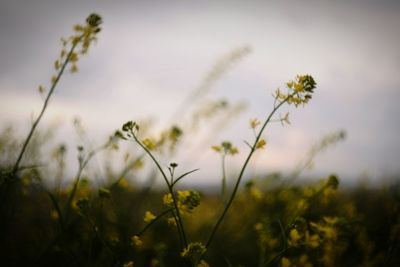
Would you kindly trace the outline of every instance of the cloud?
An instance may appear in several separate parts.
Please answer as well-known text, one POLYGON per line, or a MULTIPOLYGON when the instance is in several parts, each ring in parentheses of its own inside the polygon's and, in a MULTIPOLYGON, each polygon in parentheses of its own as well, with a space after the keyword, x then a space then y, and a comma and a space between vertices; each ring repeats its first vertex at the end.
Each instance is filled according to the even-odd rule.
POLYGON ((400 130, 396 119, 400 109, 396 101, 400 96, 400 66, 399 35, 400 21, 398 14, 400 7, 397 1, 334 1, 265 1, 219 3, 203 1, 141 3, 129 1, 112 2, 108 1, 44 1, 15 1, 2 4, 0 20, 1 45, 0 62, 1 123, 8 121, 25 122, 33 110, 38 110, 41 101, 35 90, 39 84, 47 85, 52 72, 53 61, 60 48, 58 39, 71 33, 71 25, 83 20, 93 10, 104 16, 104 28, 99 37, 99 41, 79 63, 80 73, 64 76, 50 106, 48 117, 61 114, 69 119, 78 114, 93 132, 93 136, 106 135, 126 120, 150 116, 158 117, 161 122, 169 118, 178 104, 198 85, 217 59, 232 49, 249 44, 254 52, 234 68, 217 83, 210 97, 225 97, 232 101, 245 100, 252 105, 231 128, 232 133, 224 132, 217 138, 236 138, 239 142, 248 136, 247 122, 249 118, 257 117, 261 119, 270 108, 272 91, 299 73, 311 73, 319 84, 315 97, 307 108, 300 110, 291 110, 292 126, 281 129, 274 125, 267 133, 271 140, 270 151, 259 159, 262 165, 284 170, 293 166, 286 161, 289 154, 295 162, 307 146, 322 135, 343 128, 349 132, 349 138, 345 144, 322 157, 316 172, 331 169, 350 175, 382 167, 394 169, 400 156, 399 143, 395 134, 400 130))

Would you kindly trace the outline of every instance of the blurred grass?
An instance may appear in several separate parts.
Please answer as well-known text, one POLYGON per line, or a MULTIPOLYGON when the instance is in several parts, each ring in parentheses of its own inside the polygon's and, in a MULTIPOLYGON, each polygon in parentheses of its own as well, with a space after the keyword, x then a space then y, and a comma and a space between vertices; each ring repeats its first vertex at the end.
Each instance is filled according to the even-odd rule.
MULTIPOLYGON (((400 187, 398 182, 372 187, 359 185, 352 188, 340 187, 337 177, 331 176, 320 181, 306 184, 289 184, 275 177, 267 176, 263 179, 249 181, 241 191, 208 252, 205 260, 211 266, 285 266, 289 261, 292 266, 398 266, 400 262, 399 251, 400 209, 400 187)), ((6 223, 2 218, 0 255, 4 266, 120 266, 132 260, 136 266, 186 266, 177 252, 181 250, 176 230, 163 219, 156 222, 142 235, 143 247, 139 248, 132 246, 130 238, 141 230, 145 225, 143 218, 145 211, 151 210, 155 215, 166 209, 162 202, 163 191, 139 186, 125 179, 109 187, 109 195, 99 195, 98 188, 87 179, 81 180, 74 202, 73 214, 65 223, 65 229, 61 229, 58 216, 49 197, 49 192, 55 196, 61 204, 66 202, 70 188, 49 189, 40 181, 49 177, 40 177, 40 172, 30 169, 23 172, 18 181, 12 184, 12 195, 7 201, 15 207, 13 213, 3 207, 1 217, 10 219, 6 223), (88 198, 87 212, 74 205, 78 199, 88 198)), ((205 242, 223 206, 220 196, 203 189, 201 205, 190 214, 186 214, 183 219, 191 241, 205 242)), ((6 166, 2 166, 2 176, 6 166)))

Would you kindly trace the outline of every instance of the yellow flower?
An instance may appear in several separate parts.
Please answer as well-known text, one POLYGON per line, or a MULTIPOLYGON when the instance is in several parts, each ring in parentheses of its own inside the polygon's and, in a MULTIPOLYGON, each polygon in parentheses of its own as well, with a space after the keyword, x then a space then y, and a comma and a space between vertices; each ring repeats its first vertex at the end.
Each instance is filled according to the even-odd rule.
POLYGON ((330 225, 334 225, 338 220, 338 218, 336 217, 332 217, 324 216, 323 218, 326 223, 330 225))
POLYGON ((251 196, 255 199, 257 200, 261 200, 263 196, 263 193, 259 189, 255 187, 251 187, 250 192, 251 196))
POLYGON ((125 267, 134 267, 134 263, 131 261, 130 261, 126 263, 122 266, 125 267))
POLYGON ((59 219, 59 215, 57 211, 56 210, 52 210, 50 214, 50 217, 54 220, 58 220, 59 219))
POLYGON ((312 248, 314 248, 318 247, 320 242, 319 240, 319 236, 317 234, 311 235, 310 235, 308 231, 306 231, 305 238, 305 244, 312 248))
POLYGON ((234 155, 239 153, 239 151, 236 147, 232 147, 229 152, 229 154, 233 156, 234 155))
POLYGON ((177 226, 177 224, 175 218, 171 217, 167 219, 167 221, 168 225, 173 226, 177 226))
POLYGON ((57 60, 54 62, 54 66, 56 70, 59 70, 61 66, 60 62, 61 61, 57 60))
POLYGON ((76 64, 73 64, 70 69, 71 74, 72 73, 76 73, 78 70, 78 68, 76 64))
POLYGON ((215 145, 211 147, 213 150, 217 152, 222 154, 223 155, 234 155, 238 153, 240 151, 236 148, 238 147, 234 147, 231 142, 225 141, 223 142, 222 142, 220 146, 215 145))
POLYGON ((322 233, 322 234, 326 239, 335 240, 337 239, 337 232, 335 228, 331 226, 327 225, 322 225, 315 223, 311 222, 310 225, 315 228, 318 232, 322 233))
POLYGON ((263 149, 267 143, 265 140, 266 139, 261 139, 257 142, 256 147, 256 149, 263 149))
POLYGON ((199 264, 198 263, 197 267, 210 267, 210 266, 206 261, 202 260, 201 260, 199 264))
POLYGON ((163 202, 164 204, 169 206, 170 205, 173 203, 173 199, 171 194, 169 192, 167 195, 166 193, 163 197, 163 202))
POLYGON ((263 223, 257 223, 254 225, 254 229, 257 231, 260 231, 264 229, 263 225, 261 224, 263 223))
POLYGON ((77 53, 74 52, 70 54, 69 59, 71 62, 77 62, 78 61, 78 57, 77 53))
POLYGON ((40 94, 41 92, 41 94, 45 92, 45 87, 41 85, 39 85, 38 90, 40 94))
POLYGON ((291 264, 290 260, 284 257, 282 257, 281 262, 281 267, 290 267, 291 265, 291 264))
POLYGON ((133 246, 137 248, 141 248, 143 246, 143 242, 140 238, 139 236, 135 235, 131 237, 131 241, 133 246))
POLYGON ((202 255, 206 252, 206 248, 202 243, 198 242, 192 242, 194 243, 190 243, 186 248, 185 247, 181 253, 181 257, 186 258, 197 259, 199 260, 202 255))
POLYGON ((219 152, 221 151, 221 147, 219 146, 214 145, 214 146, 211 147, 214 151, 219 152))
POLYGON ((154 141, 148 138, 147 138, 142 141, 144 146, 148 149, 150 150, 154 150, 156 147, 156 145, 154 141))
POLYGON ((155 219, 156 217, 152 212, 148 211, 146 211, 144 217, 144 222, 149 223, 155 219))
POLYGON ((291 242, 294 246, 301 238, 301 236, 298 232, 297 229, 291 229, 290 234, 289 232, 290 240, 290 244, 291 242))
POLYGON ((253 130, 254 129, 260 124, 260 121, 259 120, 255 118, 256 119, 251 119, 250 122, 250 126, 253 130))

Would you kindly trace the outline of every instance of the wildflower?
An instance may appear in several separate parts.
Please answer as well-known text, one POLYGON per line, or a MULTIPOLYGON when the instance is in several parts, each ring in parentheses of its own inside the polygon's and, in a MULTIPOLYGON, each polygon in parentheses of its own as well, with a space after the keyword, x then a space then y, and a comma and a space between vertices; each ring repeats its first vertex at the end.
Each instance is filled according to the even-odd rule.
POLYGON ((253 130, 254 129, 260 124, 260 121, 259 120, 255 118, 256 119, 251 119, 250 122, 250 126, 253 130))
POLYGON ((333 225, 338 222, 339 218, 335 217, 331 217, 325 216, 323 218, 326 223, 330 225, 333 225))
POLYGON ((143 160, 139 159, 135 160, 135 161, 133 165, 133 169, 140 169, 142 168, 144 164, 143 160))
POLYGON ((332 240, 336 240, 337 238, 337 230, 333 227, 329 225, 324 225, 311 222, 310 225, 323 235, 326 239, 332 240))
POLYGON ((51 78, 51 83, 54 84, 57 80, 57 76, 55 75, 54 74, 51 78))
POLYGON ((254 225, 254 229, 257 231, 262 231, 264 228, 262 223, 257 223, 254 225))
POLYGON ((86 22, 90 25, 88 26, 94 27, 98 27, 102 22, 102 17, 95 13, 91 13, 93 14, 90 14, 86 20, 86 22))
POLYGON ((298 75, 294 80, 290 81, 286 84, 289 90, 287 94, 281 92, 279 88, 275 91, 275 99, 283 101, 285 100, 290 104, 294 104, 296 107, 301 104, 306 104, 312 98, 312 94, 316 87, 316 83, 311 75, 298 75))
POLYGON ((142 141, 144 146, 149 150, 153 150, 156 149, 156 144, 152 139, 148 138, 147 138, 142 141))
POLYGON ((61 64, 59 60, 57 60, 54 62, 54 66, 56 70, 59 70, 61 66, 61 64))
POLYGON ((202 260, 198 263, 197 267, 210 267, 210 266, 206 261, 202 260))
POLYGON ((174 143, 176 143, 178 141, 179 137, 181 137, 183 133, 183 132, 179 127, 175 126, 173 126, 169 133, 169 139, 174 143))
POLYGON ((187 190, 185 191, 177 191, 178 197, 178 208, 183 212, 190 212, 196 207, 200 204, 200 195, 198 192, 191 190, 187 190))
POLYGON ((257 200, 261 200, 263 196, 263 194, 260 189, 259 189, 255 187, 251 187, 250 190, 250 194, 253 198, 257 200))
POLYGON ((263 149, 267 143, 265 140, 266 139, 260 139, 257 143, 255 148, 258 149, 263 149))
POLYGON ((59 215, 57 211, 56 210, 52 210, 50 214, 51 219, 56 220, 58 220, 59 219, 59 215))
POLYGON ((239 151, 236 147, 232 147, 229 152, 230 155, 234 155, 239 153, 239 151))
POLYGON ((291 264, 290 260, 284 257, 282 257, 281 262, 281 267, 290 267, 291 265, 291 264))
POLYGON ((77 53, 74 52, 69 55, 69 60, 72 62, 77 62, 79 58, 77 54, 77 53))
POLYGON ((131 131, 135 127, 136 123, 132 121, 129 121, 125 123, 125 125, 124 123, 122 127, 122 131, 127 132, 131 131))
POLYGON ((70 72, 73 73, 74 73, 78 72, 78 68, 76 64, 72 64, 71 69, 70 67, 70 72))
POLYGON ((240 153, 239 152, 238 148, 233 146, 231 142, 225 141, 221 143, 222 144, 218 146, 216 145, 212 146, 211 148, 215 151, 222 154, 223 155, 228 155, 228 154, 233 156, 234 155, 238 153, 240 153))
POLYGON ((169 217, 167 220, 168 225, 173 226, 177 226, 177 225, 176 221, 174 217, 169 217))
POLYGON ((215 145, 211 147, 214 151, 219 152, 221 151, 221 147, 216 145, 215 145))
POLYGON ((206 248, 202 243, 198 242, 192 242, 194 243, 190 243, 181 253, 181 257, 190 259, 193 262, 198 262, 202 256, 206 251, 206 248))
POLYGON ((45 87, 41 85, 39 85, 38 89, 39 93, 43 94, 45 91, 45 87))
POLYGON ((149 223, 155 219, 156 217, 152 212, 148 211, 146 211, 144 217, 144 222, 149 223))
POLYGON ((292 245, 296 246, 302 237, 301 236, 297 230, 298 229, 291 229, 289 234, 290 238, 289 243, 292 245))
POLYGON ((299 266, 309 267, 312 267, 312 265, 309 261, 308 255, 304 254, 302 254, 299 258, 298 263, 302 265, 299 266))
POLYGON ((314 248, 318 247, 320 243, 319 236, 317 234, 311 235, 310 235, 309 231, 306 231, 305 236, 305 244, 308 246, 312 248, 314 248))
POLYGON ((143 242, 140 238, 139 236, 135 235, 131 237, 131 243, 133 246, 137 248, 141 248, 143 246, 143 242))
POLYGON ((129 188, 129 182, 124 178, 123 178, 119 180, 118 186, 122 188, 127 189, 129 188))
POLYGON ((164 204, 169 206, 173 203, 173 199, 171 194, 169 192, 167 195, 166 193, 163 197, 163 202, 164 204))

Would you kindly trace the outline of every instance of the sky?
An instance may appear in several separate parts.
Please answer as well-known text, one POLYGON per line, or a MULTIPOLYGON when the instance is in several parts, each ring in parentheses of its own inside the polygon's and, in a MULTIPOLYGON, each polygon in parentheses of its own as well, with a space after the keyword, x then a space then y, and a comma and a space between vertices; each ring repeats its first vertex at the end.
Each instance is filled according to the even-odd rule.
MULTIPOLYGON (((312 74, 318 85, 312 101, 304 108, 285 108, 281 113, 290 112, 291 125, 272 124, 264 134, 269 146, 263 151, 257 153, 248 174, 257 175, 275 171, 290 173, 305 156, 310 147, 327 134, 341 130, 346 130, 347 138, 318 156, 313 169, 304 171, 303 176, 322 176, 335 173, 344 179, 353 179, 366 175, 373 179, 399 173, 400 144, 398 140, 400 107, 397 102, 400 97, 400 2, 395 0, 301 1, 193 1, 57 0, 0 0, 0 124, 2 128, 12 124, 23 137, 34 115, 38 113, 43 100, 36 90, 40 83, 48 88, 54 62, 61 48, 59 40, 72 34, 72 25, 83 22, 89 13, 96 12, 104 18, 98 41, 90 50, 88 55, 80 60, 78 74, 66 74, 60 82, 40 127, 45 128, 57 121, 62 123, 57 132, 59 140, 66 140, 71 146, 77 142, 71 122, 78 115, 86 129, 88 139, 94 144, 99 144, 126 121, 152 118, 158 130, 167 124, 194 89, 199 88, 207 75, 220 60, 238 49, 248 49, 249 53, 230 66, 213 85, 205 99, 224 99, 233 103, 246 103, 247 108, 235 116, 223 130, 210 139, 205 138, 200 129, 197 137, 187 143, 193 149, 180 151, 173 160, 180 163, 183 171, 192 168, 201 168, 190 180, 195 183, 204 184, 219 183, 219 158, 208 147, 228 139, 240 148, 240 155, 228 160, 229 176, 234 176, 248 151, 242 140, 252 140, 252 133, 248 125, 249 119, 256 118, 262 120, 271 109, 273 92, 298 74, 312 74), (196 144, 198 139, 205 142, 196 144)), ((69 154, 72 163, 76 155, 72 148, 69 154)))

